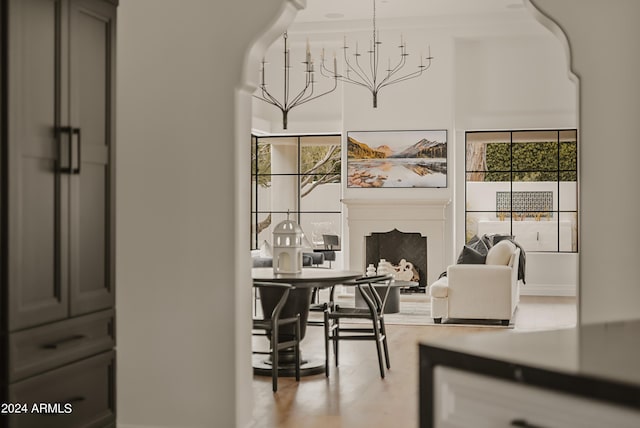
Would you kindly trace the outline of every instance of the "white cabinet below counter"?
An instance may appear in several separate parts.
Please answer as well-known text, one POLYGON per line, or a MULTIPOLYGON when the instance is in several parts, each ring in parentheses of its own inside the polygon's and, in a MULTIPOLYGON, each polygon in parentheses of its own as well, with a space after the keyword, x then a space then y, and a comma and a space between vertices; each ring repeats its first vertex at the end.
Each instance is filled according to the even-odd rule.
POLYGON ((434 370, 434 428, 465 428, 469 427, 482 428, 518 427, 533 428, 602 428, 606 427, 627 428, 636 428, 640 426, 640 411, 538 387, 527 385, 443 366, 436 366, 434 370))

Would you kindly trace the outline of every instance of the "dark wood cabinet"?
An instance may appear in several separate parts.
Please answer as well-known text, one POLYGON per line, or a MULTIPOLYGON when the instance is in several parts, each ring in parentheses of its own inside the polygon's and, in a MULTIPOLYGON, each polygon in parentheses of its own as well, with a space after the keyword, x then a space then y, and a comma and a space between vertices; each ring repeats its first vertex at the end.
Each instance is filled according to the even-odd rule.
POLYGON ((113 246, 113 145, 115 25, 115 7, 108 2, 97 0, 15 0, 9 2, 8 43, 8 149, 9 296, 10 300, 9 329, 16 330, 110 307, 114 303, 113 246))
MULTIPOLYGON (((115 259, 115 175, 115 61, 117 0, 6 0, 1 3, 1 124, 2 147, 0 154, 1 224, 2 244, 0 315, 2 403, 8 401, 21 384, 37 378, 46 383, 50 371, 73 365, 78 372, 82 361, 100 352, 109 352, 114 347, 115 259)), ((59 426, 104 426, 89 417, 90 425, 70 419, 59 426)), ((32 426, 18 422, 2 417, 2 426, 32 426)), ((113 370, 109 370, 109 389, 114 387, 113 370)), ((113 423, 116 414, 112 412, 106 424, 113 423)))
POLYGON ((115 353, 110 351, 13 384, 9 387, 9 403, 27 403, 26 413, 10 415, 8 419, 12 428, 77 427, 99 427, 112 426, 114 422, 115 406, 114 373, 115 367, 115 353))

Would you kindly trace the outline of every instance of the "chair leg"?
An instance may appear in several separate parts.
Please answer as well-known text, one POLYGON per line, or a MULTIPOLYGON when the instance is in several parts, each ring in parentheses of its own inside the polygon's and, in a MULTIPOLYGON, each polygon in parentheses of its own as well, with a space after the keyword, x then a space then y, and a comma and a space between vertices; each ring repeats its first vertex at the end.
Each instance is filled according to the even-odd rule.
POLYGON ((273 392, 277 392, 278 374, 278 329, 277 324, 274 324, 272 329, 271 342, 271 351, 272 369, 272 388, 273 392))
POLYGON ((387 338, 386 328, 383 317, 378 320, 380 321, 380 325, 381 333, 383 336, 383 340, 384 352, 386 361, 386 365, 387 369, 390 369, 390 362, 387 338))
POLYGON ((335 366, 337 367, 339 364, 339 342, 340 324, 339 319, 336 319, 333 331, 333 336, 332 334, 333 340, 334 352, 335 366))
POLYGON ((329 355, 329 346, 330 324, 329 316, 327 308, 323 313, 324 317, 324 334, 325 356, 325 374, 327 378, 329 375, 330 360, 329 355))
POLYGON ((295 375, 296 381, 300 381, 300 333, 301 329, 300 324, 300 317, 298 314, 295 326, 295 345, 294 349, 295 355, 295 375))
POLYGON ((385 376, 383 358, 380 334, 377 317, 374 317, 373 322, 373 330, 376 343, 380 372, 382 378, 386 377, 385 376))

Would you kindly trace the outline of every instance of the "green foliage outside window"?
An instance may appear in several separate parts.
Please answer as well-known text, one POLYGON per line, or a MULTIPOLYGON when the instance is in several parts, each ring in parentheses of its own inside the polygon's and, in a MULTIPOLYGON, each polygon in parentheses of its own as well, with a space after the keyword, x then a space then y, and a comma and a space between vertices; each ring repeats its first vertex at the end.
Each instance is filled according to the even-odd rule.
POLYGON ((271 145, 269 144, 259 143, 256 149, 256 144, 252 142, 251 148, 252 152, 251 168, 252 180, 258 180, 258 184, 263 187, 269 187, 270 185, 271 179, 269 175, 271 172, 271 145))
POLYGON ((324 179, 326 183, 339 183, 341 170, 340 147, 337 145, 309 145, 302 147, 300 158, 300 171, 304 174, 313 174, 314 180, 320 180, 324 179), (323 178, 328 175, 330 178, 323 178))
POLYGON ((483 181, 511 181, 510 169, 513 161, 513 181, 557 181, 559 176, 560 181, 577 181, 577 144, 573 142, 561 142, 558 150, 558 142, 531 142, 527 143, 513 143, 512 152, 510 143, 486 143, 486 164, 487 172, 483 181), (558 154, 560 155, 559 172, 558 168, 558 154), (513 153, 513 160, 510 159, 513 153))

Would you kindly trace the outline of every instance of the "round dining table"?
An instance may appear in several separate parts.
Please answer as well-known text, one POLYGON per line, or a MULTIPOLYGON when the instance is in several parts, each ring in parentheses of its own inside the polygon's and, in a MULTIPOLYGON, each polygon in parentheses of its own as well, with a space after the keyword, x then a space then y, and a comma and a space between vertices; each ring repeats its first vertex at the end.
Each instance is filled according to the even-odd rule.
MULTIPOLYGON (((301 324, 300 341, 305 337, 307 323, 311 301, 312 290, 316 288, 320 289, 334 286, 351 279, 362 277, 363 272, 344 270, 336 270, 324 268, 303 268, 299 274, 276 274, 271 267, 252 269, 252 281, 287 283, 295 287, 290 293, 280 317, 285 318, 299 314, 301 324)), ((293 349, 279 351, 278 376, 295 376, 294 356, 293 349)), ((301 357, 300 376, 306 376, 324 373, 325 369, 325 363, 324 358, 305 358, 301 357)), ((271 376, 272 367, 270 357, 265 359, 264 356, 255 355, 253 361, 254 374, 271 376)), ((279 299, 279 293, 270 293, 263 290, 260 300, 263 313, 270 315, 279 299)), ((282 334, 292 333, 282 327, 282 334)))

